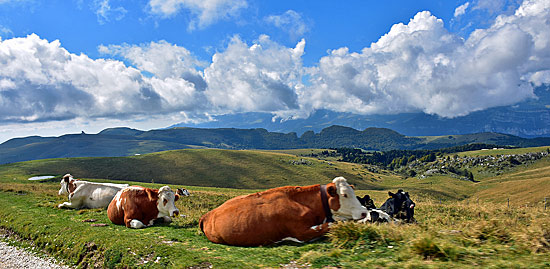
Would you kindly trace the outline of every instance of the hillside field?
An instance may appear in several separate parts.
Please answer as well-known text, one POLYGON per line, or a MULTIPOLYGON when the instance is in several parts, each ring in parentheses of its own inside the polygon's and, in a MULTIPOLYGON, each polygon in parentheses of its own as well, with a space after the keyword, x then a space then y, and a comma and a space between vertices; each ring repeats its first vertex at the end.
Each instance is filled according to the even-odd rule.
POLYGON ((178 268, 209 268, 242 268, 296 266, 365 268, 370 267, 408 268, 493 267, 544 268, 550 266, 550 208, 545 211, 542 201, 548 194, 550 178, 550 159, 545 158, 527 166, 518 166, 504 174, 486 177, 478 183, 442 176, 436 176, 423 179, 402 177, 384 170, 374 174, 361 165, 322 160, 278 152, 213 150, 199 150, 193 149, 117 158, 82 158, 52 159, 0 165, 0 229, 2 234, 10 234, 9 241, 14 244, 29 248, 33 246, 48 254, 64 260, 66 264, 87 267, 121 268, 125 267, 178 268), (244 248, 213 244, 197 228, 199 217, 232 197, 278 186, 324 184, 337 176, 343 176, 356 186, 357 195, 371 194, 378 206, 387 198, 387 192, 401 188, 409 192, 417 205, 415 216, 419 223, 407 225, 340 223, 324 238, 308 244, 285 243, 257 248, 244 248), (188 217, 176 218, 172 224, 161 224, 141 230, 134 230, 111 224, 104 209, 61 210, 55 207, 67 198, 57 195, 60 177, 68 172, 79 178, 102 182, 118 181, 156 188, 165 185, 188 188, 193 196, 181 198, 175 205, 188 217), (28 181, 29 176, 54 175, 54 180, 28 181), (108 224, 103 227, 91 226, 98 223, 108 224), (82 221, 91 219, 98 220, 91 223, 82 221))

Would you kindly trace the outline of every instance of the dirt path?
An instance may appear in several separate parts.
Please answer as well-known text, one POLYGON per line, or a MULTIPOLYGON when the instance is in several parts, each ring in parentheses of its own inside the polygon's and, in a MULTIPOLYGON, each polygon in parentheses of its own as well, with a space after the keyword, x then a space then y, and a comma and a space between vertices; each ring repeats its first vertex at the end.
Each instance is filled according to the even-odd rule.
POLYGON ((44 268, 67 269, 71 267, 63 266, 59 265, 57 261, 52 258, 43 258, 33 253, 22 248, 11 246, 9 245, 0 238, 0 268, 6 269, 27 268, 44 268))

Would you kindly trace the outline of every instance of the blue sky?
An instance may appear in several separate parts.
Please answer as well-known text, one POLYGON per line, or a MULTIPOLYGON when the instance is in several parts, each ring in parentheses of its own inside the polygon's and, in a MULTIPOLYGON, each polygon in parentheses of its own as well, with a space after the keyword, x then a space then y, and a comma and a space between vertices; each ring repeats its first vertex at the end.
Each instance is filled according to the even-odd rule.
POLYGON ((165 15, 153 12, 149 1, 94 1, 60 0, 40 1, 11 0, 13 1, 0 1, 0 25, 9 32, 2 33, 3 39, 25 36, 34 33, 47 41, 60 40, 63 47, 72 53, 84 53, 94 59, 102 57, 97 50, 98 46, 112 44, 140 44, 163 40, 186 48, 205 61, 209 61, 216 50, 224 50, 231 37, 238 34, 246 43, 251 43, 264 33, 284 46, 294 46, 302 37, 308 41, 307 53, 303 56, 305 65, 312 65, 330 49, 346 47, 353 51, 358 51, 376 41, 396 23, 407 23, 416 13, 426 10, 448 23, 452 18, 456 7, 465 1, 394 1, 387 3, 380 1, 349 1, 344 5, 330 1, 241 1, 246 5, 238 10, 238 15, 230 15, 226 18, 221 17, 203 26, 190 29, 197 19, 190 9, 180 8, 173 14, 165 15), (297 16, 292 23, 304 25, 304 30, 291 32, 291 27, 284 26, 278 27, 267 19, 271 16, 282 16, 289 11, 293 11, 297 16), (103 2, 109 7, 102 12, 103 2))
POLYGON ((0 0, 0 127, 5 130, 0 136, 0 142, 13 137, 36 135, 48 136, 84 131, 92 133, 108 127, 127 126, 142 129, 160 128, 179 122, 208 120, 212 115, 242 112, 270 112, 281 119, 306 117, 317 108, 368 115, 419 111, 451 118, 496 106, 509 105, 534 97, 533 87, 550 83, 550 4, 548 0, 396 1, 260 1, 238 0, 47 0, 0 0))

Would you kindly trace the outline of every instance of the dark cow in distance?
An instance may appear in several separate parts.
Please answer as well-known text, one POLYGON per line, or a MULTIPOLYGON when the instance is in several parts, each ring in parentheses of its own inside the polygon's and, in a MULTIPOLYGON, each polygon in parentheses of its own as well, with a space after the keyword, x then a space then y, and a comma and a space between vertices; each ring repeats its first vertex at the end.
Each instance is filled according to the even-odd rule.
POLYGON ((415 204, 410 198, 409 193, 404 191, 400 189, 395 194, 390 191, 388 193, 390 197, 386 201, 379 209, 382 210, 388 214, 393 218, 405 221, 406 222, 417 222, 414 218, 414 212, 415 204))
POLYGON ((199 226, 208 239, 215 243, 239 246, 256 246, 267 245, 285 240, 290 240, 300 242, 306 242, 321 236, 328 231, 333 214, 337 220, 360 219, 367 217, 367 209, 361 206, 355 195, 354 191, 343 177, 337 177, 331 183, 324 185, 300 186, 289 186, 276 188, 248 195, 239 196, 229 200, 217 208, 203 215, 199 222, 199 226))
POLYGON ((179 195, 174 193, 167 185, 157 190, 138 186, 132 186, 123 189, 118 192, 109 205, 107 213, 109 218, 114 224, 123 225, 129 228, 142 228, 153 225, 155 220, 161 219, 165 222, 171 222, 171 217, 178 216, 179 212, 174 203, 178 200, 179 195))

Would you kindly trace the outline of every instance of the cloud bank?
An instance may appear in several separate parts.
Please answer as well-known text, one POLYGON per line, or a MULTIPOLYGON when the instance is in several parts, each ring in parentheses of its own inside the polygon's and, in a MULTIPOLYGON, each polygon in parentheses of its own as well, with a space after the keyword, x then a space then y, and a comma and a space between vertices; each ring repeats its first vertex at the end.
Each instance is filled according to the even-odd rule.
MULTIPOLYGON (((126 62, 110 59, 92 59, 83 54, 77 55, 65 50, 59 41, 47 41, 34 34, 0 41, 0 124, 76 119, 132 119, 163 115, 169 116, 176 115, 191 120, 199 116, 232 112, 271 112, 282 117, 305 116, 316 108, 364 114, 382 114, 420 111, 445 117, 454 117, 496 106, 510 105, 535 96, 532 87, 550 82, 550 2, 542 0, 526 0, 512 15, 500 15, 489 28, 473 31, 466 39, 446 30, 443 21, 426 11, 417 13, 407 24, 397 24, 376 42, 358 52, 353 52, 344 47, 332 50, 314 66, 303 66, 302 57, 306 50, 306 41, 302 39, 293 47, 286 47, 261 34, 253 44, 247 44, 237 36, 233 37, 225 49, 214 54, 210 62, 200 61, 186 48, 163 41, 137 45, 122 44, 101 46, 98 50, 106 56, 122 57, 126 62)), ((191 2, 151 0, 151 4, 169 16, 191 2)), ((214 5, 225 1, 205 1, 214 5)))

